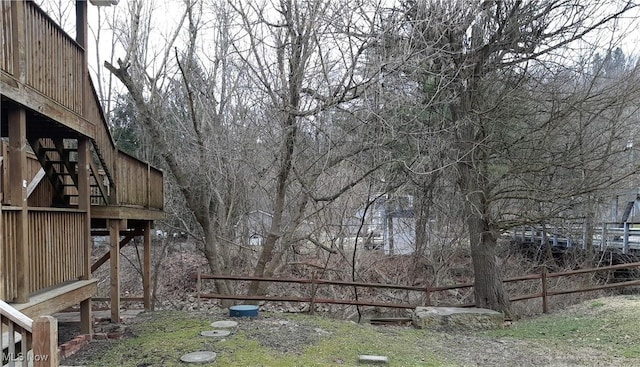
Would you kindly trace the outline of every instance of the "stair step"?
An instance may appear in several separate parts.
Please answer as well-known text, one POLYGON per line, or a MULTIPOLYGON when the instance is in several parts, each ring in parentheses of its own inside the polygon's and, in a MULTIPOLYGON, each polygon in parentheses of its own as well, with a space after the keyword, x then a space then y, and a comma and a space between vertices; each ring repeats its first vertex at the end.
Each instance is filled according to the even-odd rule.
MULTIPOLYGON (((60 164, 65 163, 65 161, 55 160, 47 160, 48 163, 56 164, 60 164)), ((73 165, 77 165, 79 163, 75 161, 68 161, 69 164, 73 165)))
MULTIPOLYGON (((47 147, 41 146, 40 145, 39 150, 49 152, 54 152, 59 150, 55 147, 47 147)), ((63 151, 66 152, 76 152, 79 150, 76 148, 64 148, 63 151)))

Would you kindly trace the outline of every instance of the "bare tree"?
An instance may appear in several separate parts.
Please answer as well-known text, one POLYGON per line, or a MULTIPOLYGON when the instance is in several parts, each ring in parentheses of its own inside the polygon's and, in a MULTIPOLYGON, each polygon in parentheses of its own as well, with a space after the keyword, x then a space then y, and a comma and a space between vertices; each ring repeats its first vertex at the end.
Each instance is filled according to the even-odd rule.
MULTIPOLYGON (((129 3, 130 25, 127 36, 122 38, 127 51, 124 59, 118 59, 118 68, 106 62, 105 66, 124 84, 138 111, 139 120, 183 197, 197 227, 190 226, 190 218, 181 218, 185 227, 193 230, 192 234, 202 245, 203 252, 213 273, 219 274, 227 272, 231 262, 229 248, 235 237, 234 226, 244 207, 242 203, 245 198, 242 171, 235 168, 240 153, 227 143, 237 121, 231 117, 243 104, 234 104, 239 96, 233 92, 242 76, 241 72, 232 69, 228 55, 230 44, 229 32, 231 19, 225 3, 213 3, 208 14, 213 17, 213 52, 206 55, 210 58, 204 68, 196 51, 200 46, 203 2, 186 1, 176 28, 168 35, 167 44, 159 50, 154 48, 150 38, 151 10, 153 6, 146 2, 134 1, 129 3)), ((227 282, 217 282, 218 289, 223 293, 230 293, 227 282)))
MULTIPOLYGON (((272 275, 279 264, 281 257, 294 239, 292 235, 308 215, 307 210, 309 203, 330 203, 349 190, 375 169, 368 165, 359 165, 355 157, 377 146, 377 141, 360 141, 350 146, 335 146, 347 140, 351 143, 359 124, 355 115, 345 120, 345 114, 336 114, 340 109, 357 106, 355 101, 376 79, 364 69, 365 52, 373 45, 372 38, 378 21, 376 4, 354 4, 347 2, 308 1, 302 2, 284 0, 274 3, 258 3, 232 2, 233 6, 242 21, 244 36, 234 45, 250 71, 258 89, 263 93, 262 108, 273 112, 267 117, 272 123, 274 142, 279 147, 273 166, 274 181, 271 186, 269 207, 273 215, 264 246, 253 273, 258 276, 272 275), (350 166, 352 177, 330 178, 326 176, 350 166)), ((248 291, 253 294, 263 293, 265 285, 254 281, 248 291)))
POLYGON ((621 166, 617 164, 625 146, 626 135, 634 119, 632 98, 637 95, 635 71, 616 83, 600 87, 580 69, 577 58, 586 56, 576 46, 582 40, 620 17, 634 7, 634 3, 620 2, 604 5, 597 2, 551 1, 538 2, 504 1, 405 2, 398 14, 402 20, 396 31, 396 43, 413 50, 419 69, 412 76, 424 93, 424 108, 438 113, 439 139, 445 138, 451 145, 448 155, 457 176, 457 185, 467 227, 475 276, 476 305, 502 311, 512 316, 508 297, 502 286, 496 243, 503 230, 524 223, 541 223, 560 217, 581 200, 589 200, 589 194, 601 192, 635 171, 636 165, 621 166))
MULTIPOLYGON (((386 162, 370 158, 386 139, 381 139, 357 99, 377 80, 364 61, 365 50, 372 47, 379 7, 374 3, 362 3, 313 1, 301 3, 293 1, 259 4, 254 2, 186 1, 176 28, 166 35, 167 43, 158 49, 150 37, 152 4, 133 0, 129 5, 130 20, 119 38, 127 53, 114 65, 106 61, 106 68, 124 84, 135 107, 139 121, 185 201, 190 217, 194 219, 192 235, 200 241, 212 272, 218 274, 229 273, 244 246, 239 223, 249 211, 261 210, 270 215, 266 239, 253 266, 255 276, 274 275, 294 246, 311 243, 326 251, 334 251, 320 240, 319 231, 308 223, 364 180, 386 162)), ((264 294, 267 285, 253 282, 249 294, 264 294)), ((221 281, 217 285, 220 292, 230 293, 230 285, 221 281)))

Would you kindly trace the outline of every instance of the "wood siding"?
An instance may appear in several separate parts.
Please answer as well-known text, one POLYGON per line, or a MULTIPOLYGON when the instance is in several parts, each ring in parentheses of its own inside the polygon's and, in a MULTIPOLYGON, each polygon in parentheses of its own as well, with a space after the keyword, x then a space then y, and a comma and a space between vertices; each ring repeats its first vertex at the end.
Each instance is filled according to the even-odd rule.
MULTIPOLYGON (((40 209, 30 208, 28 216, 29 220, 29 264, 24 264, 30 269, 29 292, 32 293, 67 281, 79 279, 83 274, 82 265, 83 247, 84 241, 82 233, 82 229, 86 219, 86 213, 81 211, 66 211, 50 209, 40 209)), ((17 268, 15 242, 17 226, 16 221, 20 212, 7 207, 3 207, 2 216, 4 233, 3 252, 4 258, 0 260, 5 268, 5 281, 3 285, 6 299, 11 300, 17 296, 17 284, 15 276, 17 268)))

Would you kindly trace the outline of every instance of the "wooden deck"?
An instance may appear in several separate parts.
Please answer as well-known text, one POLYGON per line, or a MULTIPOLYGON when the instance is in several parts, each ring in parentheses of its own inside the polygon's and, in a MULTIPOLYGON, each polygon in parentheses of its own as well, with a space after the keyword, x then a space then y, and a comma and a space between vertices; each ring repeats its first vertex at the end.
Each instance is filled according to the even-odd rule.
POLYGON ((0 300, 9 302, 11 308, 32 318, 53 313, 80 303, 82 333, 92 333, 91 300, 97 288, 92 272, 96 266, 92 261, 92 236, 108 234, 110 238, 110 250, 99 259, 110 264, 111 314, 114 321, 119 321, 120 295, 120 249, 136 236, 143 237, 144 252, 143 271, 144 304, 148 309, 150 302, 151 229, 154 221, 164 218, 163 172, 151 165, 117 149, 88 71, 86 47, 88 1, 76 1, 76 38, 70 37, 32 1, 0 1, 0 234, 0 300))
MULTIPOLYGON (((0 5, 0 28, 2 32, 0 47, 0 94, 2 110, 2 122, 0 129, 3 137, 7 137, 9 122, 9 110, 15 107, 25 108, 27 123, 27 139, 35 151, 34 144, 43 139, 73 140, 88 137, 93 158, 89 163, 94 186, 93 197, 103 196, 102 203, 92 199, 92 205, 112 205, 163 211, 163 176, 161 171, 145 162, 118 150, 113 140, 88 71, 85 50, 81 42, 70 37, 33 2, 13 1, 9 2, 3 1, 0 5)), ((40 151, 34 152, 43 165, 60 158, 51 142, 42 144, 40 151)), ((59 144, 73 144, 73 142, 64 141, 59 144)), ((11 164, 5 162, 4 170, 11 164)), ((116 214, 127 211, 112 211, 116 214)), ((62 153, 66 146, 58 150, 62 153)))

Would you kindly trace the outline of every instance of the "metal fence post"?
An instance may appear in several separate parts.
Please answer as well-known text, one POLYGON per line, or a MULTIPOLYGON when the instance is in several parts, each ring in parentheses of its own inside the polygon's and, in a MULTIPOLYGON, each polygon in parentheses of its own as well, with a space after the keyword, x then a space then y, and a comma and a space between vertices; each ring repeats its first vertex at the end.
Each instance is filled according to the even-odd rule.
POLYGON ((425 306, 431 306, 430 294, 431 294, 428 283, 425 286, 425 306))
POLYGON ((317 288, 316 279, 316 273, 315 270, 312 274, 311 283, 311 294, 310 307, 309 311, 310 315, 314 315, 315 311, 315 296, 317 288))
POLYGON ((201 310, 201 300, 200 296, 201 292, 201 275, 199 270, 198 268, 197 275, 197 282, 196 286, 197 294, 197 304, 198 310, 201 310))
POLYGON ((548 296, 547 273, 547 269, 545 265, 542 269, 541 279, 542 285, 542 297, 543 313, 548 313, 548 296))

